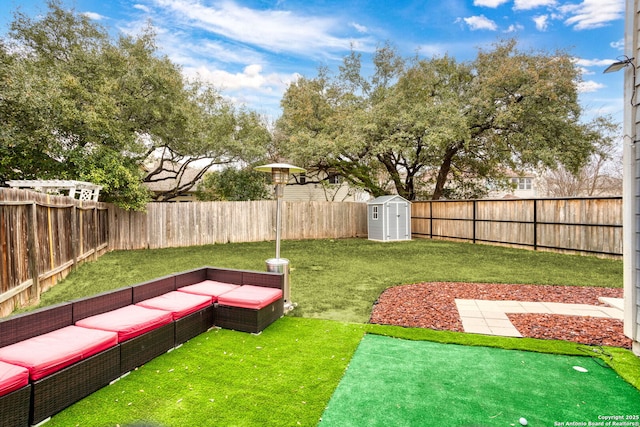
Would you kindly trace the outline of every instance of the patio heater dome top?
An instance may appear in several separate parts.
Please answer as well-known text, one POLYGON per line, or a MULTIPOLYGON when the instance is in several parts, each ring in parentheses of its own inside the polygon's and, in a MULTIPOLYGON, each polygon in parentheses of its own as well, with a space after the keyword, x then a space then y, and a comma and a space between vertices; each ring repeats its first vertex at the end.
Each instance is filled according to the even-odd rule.
POLYGON ((290 164, 282 163, 273 163, 269 164, 255 167, 254 170, 262 172, 272 172, 273 169, 288 169, 289 173, 299 173, 307 171, 302 168, 290 164))
POLYGON ((307 171, 304 169, 290 164, 282 163, 274 163, 255 167, 254 170, 257 171, 271 173, 272 179, 274 184, 279 185, 286 185, 288 180, 289 174, 294 173, 301 173, 307 171))

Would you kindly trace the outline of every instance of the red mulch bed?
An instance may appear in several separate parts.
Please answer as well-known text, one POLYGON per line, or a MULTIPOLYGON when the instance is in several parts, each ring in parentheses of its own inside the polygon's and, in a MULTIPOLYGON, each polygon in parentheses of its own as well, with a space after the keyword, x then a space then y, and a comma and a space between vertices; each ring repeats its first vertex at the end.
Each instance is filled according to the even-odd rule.
MULTIPOLYGON (((370 320, 371 323, 416 327, 464 332, 455 303, 454 299, 507 300, 603 305, 598 301, 598 297, 610 297, 621 298, 624 291, 620 288, 528 285, 483 284, 470 283, 433 282, 393 287, 384 291, 374 306, 370 320)), ((623 322, 619 320, 588 317, 541 314, 509 314, 509 318, 524 337, 565 340, 590 345, 601 345, 631 348, 631 340, 623 335, 623 322)))

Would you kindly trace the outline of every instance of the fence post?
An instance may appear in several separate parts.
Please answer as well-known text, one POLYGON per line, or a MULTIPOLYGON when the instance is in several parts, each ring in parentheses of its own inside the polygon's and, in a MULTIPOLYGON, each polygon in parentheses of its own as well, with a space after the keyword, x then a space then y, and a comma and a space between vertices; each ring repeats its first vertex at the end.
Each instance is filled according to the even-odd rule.
POLYGON ((93 260, 97 260, 98 258, 98 249, 100 245, 99 239, 100 233, 98 221, 99 220, 98 209, 97 202, 93 209, 93 220, 94 242, 94 251, 93 260))
POLYGON ((474 199, 472 202, 473 211, 472 216, 473 216, 472 223, 472 228, 473 226, 472 233, 473 242, 475 245, 476 241, 476 233, 477 213, 477 200, 474 199))
POLYGON ((537 220, 537 199, 533 199, 533 228, 534 226, 533 235, 533 244, 534 250, 538 250, 537 243, 537 231, 538 227, 537 220))
POLYGON ((32 284, 30 294, 30 299, 38 299, 40 295, 39 273, 38 264, 39 254, 37 240, 37 205, 34 200, 30 205, 30 210, 28 218, 28 235, 27 239, 28 251, 28 259, 30 274, 32 278, 32 284))
MULTIPOLYGON (((79 226, 77 218, 77 213, 78 211, 75 204, 71 208, 71 225, 70 223, 71 231, 71 237, 72 253, 73 261, 72 270, 76 270, 78 262, 78 257, 82 252, 82 248, 80 248, 81 237, 81 231, 79 232, 78 228, 79 226)), ((80 220, 80 228, 82 223, 80 220)))
POLYGON ((431 200, 429 200, 429 236, 432 240, 433 238, 433 201, 431 200))

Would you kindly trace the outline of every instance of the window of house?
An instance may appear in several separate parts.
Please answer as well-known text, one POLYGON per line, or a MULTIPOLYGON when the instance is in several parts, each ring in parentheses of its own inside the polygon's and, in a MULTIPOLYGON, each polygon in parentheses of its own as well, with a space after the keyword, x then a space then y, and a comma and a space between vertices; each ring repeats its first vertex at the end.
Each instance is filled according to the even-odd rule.
POLYGON ((373 220, 377 220, 378 218, 378 206, 373 206, 372 213, 372 218, 373 220))
POLYGON ((329 184, 339 184, 341 183, 341 179, 340 175, 336 174, 334 175, 330 175, 327 179, 329 184))
POLYGON ((511 180, 518 190, 531 190, 532 188, 532 179, 530 178, 512 178, 511 180))
POLYGON ((303 172, 299 174, 298 179, 298 183, 301 184, 306 184, 306 173, 303 172))

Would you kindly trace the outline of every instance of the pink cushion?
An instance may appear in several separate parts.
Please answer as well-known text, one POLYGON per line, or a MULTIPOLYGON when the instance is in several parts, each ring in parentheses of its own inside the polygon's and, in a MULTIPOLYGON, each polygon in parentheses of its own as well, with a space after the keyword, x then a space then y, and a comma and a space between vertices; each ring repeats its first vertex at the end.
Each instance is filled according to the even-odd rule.
POLYGON ((260 309, 282 298, 282 290, 275 288, 264 287, 251 285, 244 285, 224 294, 219 297, 218 302, 221 306, 222 305, 253 309, 260 309))
POLYGON ((12 364, 27 367, 31 380, 37 380, 60 370, 65 367, 112 347, 117 344, 117 337, 116 333, 86 329, 75 326, 69 326, 4 347, 0 349, 0 360, 12 364))
POLYGON ((168 311, 172 313, 174 320, 184 317, 192 313, 207 307, 213 304, 212 297, 208 296, 191 294, 182 292, 172 291, 157 297, 145 300, 138 303, 136 305, 143 307, 168 311))
POLYGON ((76 322, 76 325, 86 328, 117 332, 118 342, 123 342, 150 331, 173 321, 172 313, 166 311, 146 308, 135 305, 130 305, 109 312, 89 317, 76 322))
POLYGON ((25 367, 13 365, 4 362, 0 362, 0 396, 6 395, 27 385, 29 381, 29 372, 25 367))
POLYGON ((220 295, 224 294, 230 291, 240 287, 240 285, 238 285, 227 283, 210 280, 206 280, 196 284, 183 287, 178 289, 178 291, 188 293, 211 296, 213 299, 213 303, 217 302, 220 295))

